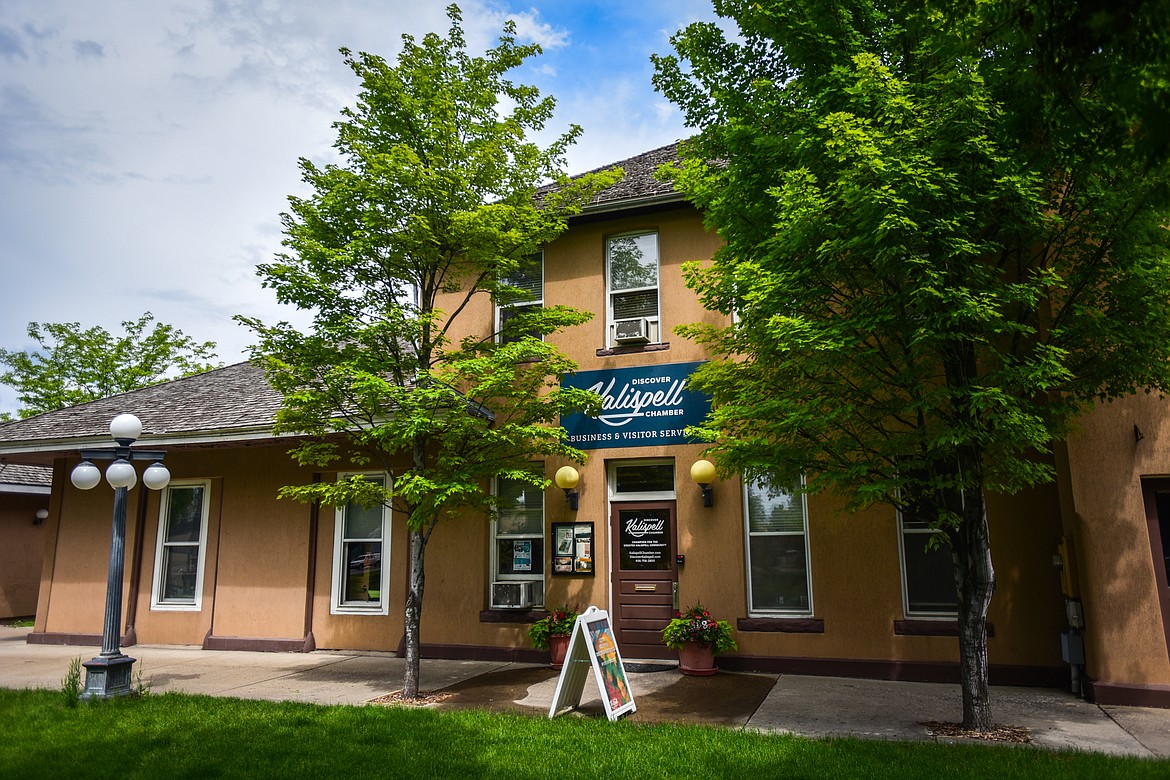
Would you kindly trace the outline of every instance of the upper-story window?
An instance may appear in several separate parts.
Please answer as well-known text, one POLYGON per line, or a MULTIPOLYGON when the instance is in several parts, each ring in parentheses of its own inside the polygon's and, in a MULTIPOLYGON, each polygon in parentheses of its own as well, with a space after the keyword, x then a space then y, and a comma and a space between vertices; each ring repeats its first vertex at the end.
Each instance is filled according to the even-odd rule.
POLYGON ((607 288, 607 346, 635 345, 660 342, 659 257, 658 234, 651 232, 615 236, 608 238, 606 250, 607 288))
POLYGON ((504 284, 522 290, 524 294, 519 299, 506 301, 497 301, 496 310, 496 326, 497 340, 501 343, 510 343, 529 335, 541 339, 540 333, 531 332, 527 333, 513 326, 509 328, 509 322, 517 315, 543 306, 543 253, 537 253, 513 272, 500 280, 504 284))

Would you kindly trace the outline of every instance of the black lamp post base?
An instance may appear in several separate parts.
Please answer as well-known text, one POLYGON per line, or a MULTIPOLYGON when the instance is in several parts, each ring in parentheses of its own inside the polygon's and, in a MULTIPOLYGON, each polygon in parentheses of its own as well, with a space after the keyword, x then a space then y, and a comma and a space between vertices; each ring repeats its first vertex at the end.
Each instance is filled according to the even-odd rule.
POLYGON ((131 676, 132 666, 137 659, 122 654, 110 657, 98 656, 82 664, 86 670, 86 682, 84 691, 80 695, 80 699, 106 699, 129 695, 131 691, 131 676))

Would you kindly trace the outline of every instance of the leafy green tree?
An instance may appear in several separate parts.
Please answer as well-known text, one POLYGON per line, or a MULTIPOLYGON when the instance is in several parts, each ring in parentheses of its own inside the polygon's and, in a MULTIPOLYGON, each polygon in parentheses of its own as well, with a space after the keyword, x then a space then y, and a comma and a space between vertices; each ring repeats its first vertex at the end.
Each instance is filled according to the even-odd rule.
POLYGON ((955 562, 964 726, 983 730, 992 726, 987 681, 986 615, 995 587, 985 500, 988 491, 1009 493, 1053 479, 1052 448, 1094 401, 1170 387, 1170 288, 1167 138, 1170 30, 1166 3, 900 2, 809 0, 716 0, 716 10, 739 25, 733 40, 711 24, 693 24, 672 38, 676 54, 656 58, 656 84, 701 132, 684 147, 683 162, 669 173, 726 242, 708 267, 689 266, 687 279, 708 308, 739 315, 729 328, 693 326, 679 329, 721 356, 699 370, 692 382, 713 395, 714 409, 703 429, 721 469, 787 479, 806 472, 808 491, 838 491, 858 507, 881 501, 912 509, 939 531, 955 562))
POLYGON ((566 445, 557 418, 568 409, 597 407, 596 395, 559 387, 559 378, 577 367, 541 336, 588 320, 592 315, 565 307, 514 307, 505 338, 495 338, 464 315, 475 298, 505 304, 524 302, 536 252, 565 229, 567 218, 620 176, 618 171, 569 180, 562 174, 564 152, 581 131, 576 125, 545 149, 525 139, 550 119, 555 101, 508 79, 506 74, 540 51, 538 46, 516 44, 514 24, 507 23, 497 45, 482 56, 468 56, 458 7, 449 6, 449 35, 427 34, 420 43, 407 34, 395 66, 371 54, 342 55, 362 83, 357 102, 335 125, 340 162, 321 167, 305 159, 300 162, 311 196, 290 199, 291 212, 283 217, 288 252, 258 271, 281 301, 314 313, 311 333, 243 318, 260 338, 254 353, 283 399, 275 430, 310 434, 294 453, 301 463, 324 467, 342 461, 381 469, 394 476, 388 489, 361 479, 284 487, 281 496, 336 505, 352 502, 389 506, 407 520, 410 533, 410 584, 404 614, 406 645, 405 697, 417 697, 426 546, 441 517, 469 509, 490 511, 489 481, 501 476, 545 487, 548 481, 530 469, 533 460, 549 455, 583 460, 581 452, 566 445), (542 182, 560 183, 550 191, 535 192, 542 182), (457 342, 450 335, 457 332, 477 334, 457 342))
POLYGON ((17 413, 23 418, 148 386, 179 375, 189 375, 214 368, 215 342, 198 343, 173 326, 157 322, 149 311, 136 320, 121 322, 125 335, 115 335, 98 326, 83 329, 79 323, 28 323, 27 336, 39 345, 36 349, 25 351, 0 350, 0 363, 7 368, 0 376, 0 382, 16 389, 22 407, 17 413))

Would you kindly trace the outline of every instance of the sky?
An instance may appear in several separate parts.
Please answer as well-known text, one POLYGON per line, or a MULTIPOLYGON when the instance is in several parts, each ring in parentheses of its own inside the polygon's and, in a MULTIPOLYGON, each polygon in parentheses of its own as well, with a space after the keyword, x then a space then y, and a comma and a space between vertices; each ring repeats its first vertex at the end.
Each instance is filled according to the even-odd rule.
MULTIPOLYGON (((36 346, 25 332, 29 322, 75 322, 114 331, 148 311, 198 341, 216 341, 218 358, 227 365, 246 358, 251 333, 231 319, 235 314, 305 322, 261 286, 254 269, 281 249, 280 217, 289 196, 308 194, 299 177, 298 158, 329 162, 339 110, 354 103, 358 83, 337 50, 342 47, 395 59, 403 34, 447 33, 446 2, 427 0, 102 0, 0 0, 0 348, 25 351, 36 346)), ((549 140, 576 122, 585 132, 568 156, 568 172, 580 173, 686 137, 682 114, 652 88, 650 54, 670 52, 669 36, 690 22, 716 19, 709 0, 642 0, 638 2, 465 0, 460 3, 469 50, 476 55, 495 43, 506 19, 515 19, 519 41, 538 41, 545 52, 515 73, 515 80, 535 85, 558 100, 554 121, 539 140, 549 140)), ((14 389, 0 384, 0 413, 19 408, 14 389)))

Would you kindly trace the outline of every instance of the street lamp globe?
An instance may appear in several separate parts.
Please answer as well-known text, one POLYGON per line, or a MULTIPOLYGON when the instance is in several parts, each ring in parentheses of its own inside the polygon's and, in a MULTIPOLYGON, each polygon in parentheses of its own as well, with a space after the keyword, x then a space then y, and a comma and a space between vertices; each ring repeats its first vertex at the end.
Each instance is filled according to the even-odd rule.
POLYGON ((120 459, 113 462, 107 469, 106 474, 106 478, 110 485, 115 488, 120 488, 124 487, 128 489, 132 488, 137 480, 136 472, 132 464, 125 460, 120 459))
POLYGON ((120 443, 129 443, 134 441, 141 435, 142 429, 142 423, 135 415, 127 413, 122 413, 113 418, 109 427, 110 433, 113 438, 120 443))
POLYGON ((76 466, 71 473, 71 481, 74 486, 82 490, 89 490, 95 487, 101 481, 101 473, 97 466, 86 459, 76 466))
POLYGON ((169 470, 160 462, 155 462, 144 471, 142 478, 144 485, 151 490, 161 490, 168 485, 171 477, 169 470))

